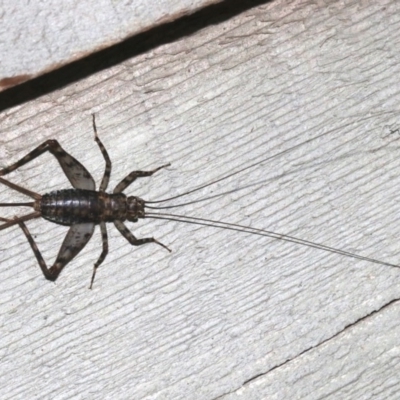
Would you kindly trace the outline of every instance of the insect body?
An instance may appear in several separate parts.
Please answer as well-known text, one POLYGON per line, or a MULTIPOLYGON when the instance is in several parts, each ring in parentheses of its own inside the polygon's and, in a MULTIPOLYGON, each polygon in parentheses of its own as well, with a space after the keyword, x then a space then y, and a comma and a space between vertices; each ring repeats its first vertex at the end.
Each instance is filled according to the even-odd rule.
MULTIPOLYGON (((64 267, 83 249, 90 239, 94 231, 95 225, 100 225, 103 249, 98 259, 94 265, 90 286, 92 288, 97 269, 104 260, 108 253, 108 242, 106 222, 112 222, 129 243, 136 246, 153 242, 171 251, 168 247, 152 237, 137 239, 125 225, 124 220, 135 222, 142 218, 164 219, 244 232, 290 242, 342 255, 383 265, 400 268, 399 266, 324 245, 304 240, 291 236, 246 226, 207 219, 190 217, 166 213, 145 212, 145 207, 159 210, 176 206, 149 206, 150 203, 159 203, 189 194, 260 164, 260 162, 251 165, 208 184, 171 198, 158 201, 146 202, 142 199, 134 196, 127 197, 123 192, 126 188, 138 178, 150 176, 161 169, 171 165, 167 164, 150 171, 133 171, 120 182, 111 193, 106 193, 111 171, 111 161, 106 150, 98 137, 93 114, 93 127, 95 134, 95 139, 103 155, 106 165, 104 174, 98 191, 95 190, 95 183, 92 177, 85 167, 73 157, 64 151, 56 140, 48 140, 11 166, 0 170, 0 182, 17 191, 33 198, 34 202, 20 203, 0 203, 0 207, 15 206, 28 206, 34 209, 32 213, 12 219, 0 218, 5 223, 0 226, 0 231, 18 223, 24 233, 32 249, 46 279, 55 281, 64 267), (73 188, 55 191, 41 195, 13 183, 1 177, 28 163, 47 151, 55 156, 73 188), (54 264, 48 268, 33 238, 25 224, 26 221, 41 217, 57 224, 70 226, 54 264)), ((260 161, 268 161, 273 156, 260 161)), ((305 144, 314 138, 301 144, 305 144)))
POLYGON ((125 220, 136 222, 140 218, 145 218, 145 201, 135 196, 127 196, 121 192, 139 177, 151 176, 157 171, 169 165, 165 165, 150 171, 133 171, 116 186, 112 194, 105 193, 111 172, 111 162, 107 152, 97 135, 94 114, 93 116, 93 126, 95 133, 95 139, 100 148, 106 162, 106 167, 99 191, 95 191, 95 183, 91 175, 81 163, 64 151, 56 140, 48 140, 17 162, 9 167, 0 170, 0 176, 5 175, 34 159, 48 150, 55 156, 74 189, 68 189, 56 191, 41 195, 14 184, 0 177, 0 182, 15 190, 32 197, 35 201, 31 203, 21 203, 1 204, 1 206, 18 205, 30 206, 34 208, 34 212, 25 216, 18 217, 13 220, 0 219, 8 223, 1 225, 0 230, 15 224, 19 224, 28 240, 46 279, 55 281, 64 267, 84 248, 93 234, 95 225, 99 224, 101 229, 103 245, 103 250, 94 267, 90 288, 92 287, 97 268, 104 260, 108 252, 108 240, 105 222, 112 222, 124 237, 133 245, 141 245, 152 242, 156 243, 170 251, 167 247, 153 238, 145 238, 137 239, 124 224, 125 220), (42 217, 57 224, 71 226, 66 236, 53 266, 48 268, 29 231, 23 221, 42 217))
POLYGON ((135 222, 140 218, 144 218, 144 201, 136 197, 128 197, 122 193, 115 193, 111 194, 89 190, 75 189, 66 189, 47 193, 34 203, 34 210, 41 212, 42 217, 55 223, 68 226, 79 223, 91 223, 98 224, 102 222, 106 222, 123 221, 127 220, 135 222))

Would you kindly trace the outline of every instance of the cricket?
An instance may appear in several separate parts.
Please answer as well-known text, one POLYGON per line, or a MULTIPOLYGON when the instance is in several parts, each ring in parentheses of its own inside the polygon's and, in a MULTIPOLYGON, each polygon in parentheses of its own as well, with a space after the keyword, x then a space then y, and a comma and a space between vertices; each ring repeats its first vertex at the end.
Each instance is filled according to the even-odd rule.
POLYGON ((154 243, 171 252, 167 246, 152 237, 136 238, 123 222, 136 222, 140 219, 148 218, 168 220, 230 230, 277 239, 373 263, 399 268, 400 266, 291 236, 242 225, 208 219, 161 212, 148 212, 144 209, 159 210, 181 206, 186 204, 163 206, 148 205, 174 200, 226 179, 256 166, 272 157, 248 166, 212 182, 168 199, 148 202, 136 196, 128 196, 123 193, 137 178, 148 177, 171 165, 166 164, 149 171, 133 171, 120 181, 111 193, 106 192, 111 174, 112 164, 108 153, 98 136, 94 113, 92 116, 92 122, 95 140, 105 160, 105 169, 98 191, 92 176, 82 164, 64 150, 56 140, 48 140, 10 166, 0 170, 0 183, 33 199, 31 202, 17 203, 0 203, 0 207, 13 207, 20 206, 33 208, 33 212, 12 218, 0 218, 3 223, 0 227, 3 230, 15 225, 19 225, 30 245, 45 278, 51 281, 55 281, 65 266, 76 257, 91 239, 96 225, 100 226, 102 241, 102 252, 94 265, 89 288, 92 289, 98 267, 104 262, 109 250, 106 223, 112 222, 120 233, 131 245, 138 246, 148 243, 154 243), (2 177, 35 159, 47 151, 55 157, 73 188, 57 190, 42 195, 15 184, 2 177), (43 218, 53 223, 70 227, 63 242, 53 265, 48 267, 25 223, 35 218, 43 218))

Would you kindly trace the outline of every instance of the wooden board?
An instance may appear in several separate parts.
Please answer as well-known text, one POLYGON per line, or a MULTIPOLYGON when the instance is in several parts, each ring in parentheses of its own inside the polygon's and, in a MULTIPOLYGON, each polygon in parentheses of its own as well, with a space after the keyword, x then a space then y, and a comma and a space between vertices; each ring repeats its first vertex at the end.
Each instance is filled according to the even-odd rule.
MULTIPOLYGON (((381 2, 377 4, 346 2, 323 4, 275 2, 251 10, 231 20, 155 50, 44 97, 1 113, 0 161, 3 166, 15 161, 46 139, 55 138, 91 171, 99 183, 105 164, 92 136, 91 113, 96 112, 99 133, 114 163, 110 190, 131 170, 152 168, 171 161, 171 167, 133 185, 126 193, 152 201, 174 196, 270 157, 274 157, 231 178, 167 204, 179 204, 198 199, 207 199, 170 212, 237 223, 291 235, 394 264, 400 264, 399 186, 400 151, 399 94, 400 15, 398 2, 381 2)), ((88 290, 93 265, 102 250, 98 228, 90 243, 53 284, 44 279, 22 232, 17 228, 0 232, 1 317, 0 322, 0 398, 60 399, 95 398, 174 399, 242 399, 397 398, 398 380, 400 269, 372 263, 264 237, 178 223, 148 220, 129 225, 137 237, 154 236, 173 249, 172 255, 152 244, 135 249, 109 225, 110 253, 99 271, 92 291, 88 290)), ((12 181, 42 193, 69 185, 54 159, 47 155, 7 176, 12 181)), ((67 229, 40 220, 27 223, 47 261, 52 264, 67 229)), ((1 187, 0 201, 18 201, 24 197, 1 187)), ((14 216, 14 210, 2 209, 1 216, 14 216)))
POLYGON ((91 0, 71 1, 62 2, 51 0, 36 2, 27 2, 23 5, 10 1, 3 2, 1 10, 0 45, 0 52, 2 59, 0 65, 0 91, 62 67, 93 53, 111 46, 138 34, 188 15, 220 1, 218 0, 160 0, 156 2, 144 0, 137 0, 133 2, 103 0, 95 2, 91 0))

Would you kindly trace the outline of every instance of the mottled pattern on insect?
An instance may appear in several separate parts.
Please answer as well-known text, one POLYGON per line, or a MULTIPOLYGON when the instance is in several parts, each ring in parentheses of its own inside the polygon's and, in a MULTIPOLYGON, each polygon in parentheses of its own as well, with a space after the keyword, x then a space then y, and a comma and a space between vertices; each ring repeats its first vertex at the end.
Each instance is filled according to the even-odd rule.
MULTIPOLYGON (((0 170, 0 182, 11 188, 32 198, 34 202, 20 203, 0 203, 0 207, 19 206, 27 206, 35 209, 32 213, 12 219, 0 218, 5 223, 0 226, 0 231, 18 223, 24 233, 47 280, 55 281, 64 267, 83 249, 93 235, 95 225, 99 224, 102 236, 102 251, 94 266, 90 287, 92 288, 97 269, 108 254, 108 243, 106 222, 112 222, 130 244, 137 246, 153 242, 170 251, 166 246, 153 238, 136 238, 125 225, 124 220, 136 222, 141 218, 151 218, 188 223, 229 230, 272 238, 374 263, 399 268, 397 265, 283 234, 270 231, 232 223, 161 212, 145 212, 145 208, 160 210, 185 205, 179 204, 164 206, 151 206, 151 204, 167 202, 195 192, 257 166, 317 138, 310 139, 303 143, 240 169, 211 182, 170 198, 154 201, 145 201, 138 197, 125 195, 123 191, 139 177, 148 177, 171 164, 164 165, 151 171, 133 171, 116 186, 112 194, 106 192, 111 172, 111 162, 106 150, 98 137, 94 114, 93 116, 93 127, 96 141, 103 155, 106 165, 99 191, 95 191, 95 182, 86 168, 73 157, 64 151, 56 140, 48 140, 11 166, 0 170), (1 177, 28 163, 47 151, 54 155, 70 182, 74 188, 55 191, 41 195, 13 183, 1 177), (25 224, 26 221, 41 217, 57 224, 70 226, 54 264, 48 268, 33 238, 25 224)), ((186 203, 187 205, 202 199, 186 203)))
POLYGON ((133 171, 116 186, 112 194, 106 193, 111 171, 111 161, 106 150, 98 136, 95 121, 93 114, 93 127, 95 134, 95 139, 103 155, 106 165, 104 174, 98 191, 96 191, 94 179, 84 166, 72 156, 65 152, 56 140, 48 140, 11 166, 0 170, 0 176, 4 176, 48 151, 56 158, 73 188, 55 191, 42 195, 31 191, 0 177, 0 182, 34 199, 32 203, 1 203, 2 206, 18 205, 31 206, 35 211, 29 214, 11 219, 0 218, 6 224, 0 225, 0 230, 16 224, 20 226, 26 237, 34 253, 42 271, 46 279, 55 281, 64 267, 83 249, 90 239, 94 231, 95 225, 100 225, 102 237, 103 250, 94 266, 90 287, 92 287, 97 269, 107 256, 108 252, 108 242, 106 222, 112 222, 130 244, 137 246, 152 242, 156 243, 170 251, 167 247, 153 238, 136 238, 124 224, 125 220, 136 222, 140 218, 145 218, 145 201, 135 196, 127 196, 122 192, 139 177, 148 177, 169 164, 157 168, 151 171, 133 171), (24 221, 41 217, 57 224, 70 226, 54 264, 49 269, 24 221))

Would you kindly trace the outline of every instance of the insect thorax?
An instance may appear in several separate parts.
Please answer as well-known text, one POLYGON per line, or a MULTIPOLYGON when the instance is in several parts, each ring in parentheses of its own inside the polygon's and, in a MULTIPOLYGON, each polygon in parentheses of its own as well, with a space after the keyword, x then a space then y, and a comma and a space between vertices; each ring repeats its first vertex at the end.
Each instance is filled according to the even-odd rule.
POLYGON ((97 224, 102 221, 107 222, 111 222, 117 220, 123 221, 127 219, 131 221, 137 221, 138 218, 144 218, 145 214, 144 209, 144 200, 134 196, 128 197, 124 193, 111 194, 89 190, 75 189, 65 189, 51 192, 43 195, 41 199, 36 201, 34 206, 35 210, 40 211, 43 218, 61 225, 71 225, 81 223, 92 222, 97 224))

